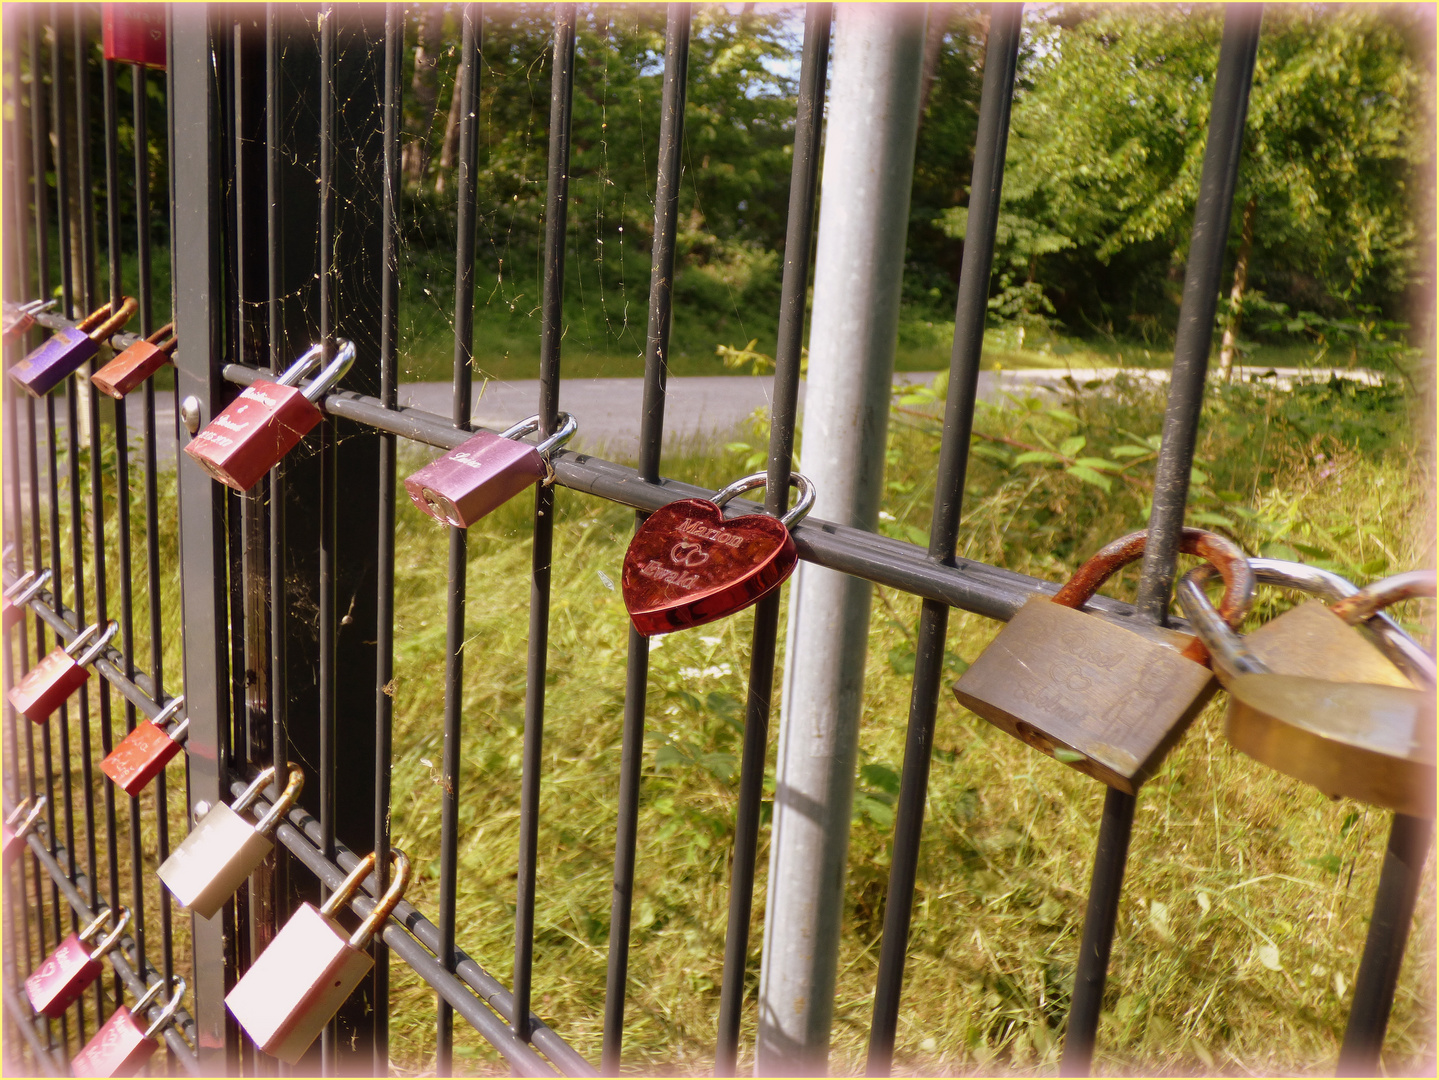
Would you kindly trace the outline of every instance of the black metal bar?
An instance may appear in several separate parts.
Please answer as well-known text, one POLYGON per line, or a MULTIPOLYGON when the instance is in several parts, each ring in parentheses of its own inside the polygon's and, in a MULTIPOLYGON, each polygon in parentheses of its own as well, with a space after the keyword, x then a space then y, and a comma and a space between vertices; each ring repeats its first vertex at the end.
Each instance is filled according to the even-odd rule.
MULTIPOLYGON (((675 243, 676 239, 690 26, 689 4, 668 5, 655 202, 655 219, 640 438, 639 475, 649 482, 658 482, 662 446, 675 243)), ((649 639, 629 627, 622 737, 601 1070, 606 1075, 618 1075, 622 1056, 640 792, 649 661, 649 639)), ((636 528, 648 515, 643 512, 636 514, 636 528)))
MULTIPOLYGON (((782 517, 788 506, 810 258, 813 235, 815 193, 832 13, 829 4, 807 6, 797 114, 771 421, 765 505, 770 514, 782 517)), ((716 1047, 715 1075, 730 1076, 735 1074, 746 980, 765 762, 771 713, 780 605, 778 589, 755 605, 729 902, 716 1047)))
MULTIPOLYGON (((999 208, 1023 6, 1017 4, 992 7, 972 176, 968 223, 959 282, 948 391, 928 555, 939 566, 953 566, 962 505, 999 208)), ((916 644, 916 660, 896 816, 884 924, 866 1070, 873 1075, 888 1075, 891 1067, 908 942, 949 613, 946 605, 927 598, 922 605, 916 644)))
POLYGON ((1434 827, 1434 821, 1395 813, 1392 823, 1363 953, 1353 989, 1350 1012, 1335 1075, 1353 1077, 1379 1075, 1383 1045, 1434 827))
MULTIPOLYGON (((480 75, 481 28, 479 11, 467 4, 461 11, 462 45, 455 93, 460 94, 460 138, 456 180, 457 200, 456 286, 452 419, 455 431, 469 429, 473 338, 474 265, 476 224, 478 82, 480 75)), ((437 955, 446 970, 453 970, 456 916, 459 775, 461 758, 463 692, 462 687, 467 555, 468 549, 466 530, 449 528, 443 746, 442 751, 439 925, 440 939, 437 955)), ((437 1010, 436 1070, 439 1076, 449 1076, 453 1068, 453 1016, 450 1002, 442 995, 437 1010)))
MULTIPOLYGON (((374 851, 390 851, 390 821, 393 707, 393 633, 395 537, 396 437, 387 434, 380 439, 379 490, 380 520, 376 544, 377 578, 376 609, 375 782, 374 851)), ((404 41, 404 15, 400 4, 386 4, 383 116, 383 171, 381 239, 380 398, 387 408, 396 405, 399 283, 397 202, 400 195, 401 66, 404 41)), ((376 1008, 372 1076, 389 1075, 389 1008, 376 1008)), ((372 950, 375 959, 373 998, 378 1003, 390 1002, 389 953, 381 935, 376 936, 372 950)), ((389 886, 390 860, 376 858, 377 889, 382 892, 389 886)))
POLYGON ((82 263, 81 270, 84 306, 89 310, 99 306, 99 292, 96 268, 96 229, 90 139, 92 128, 90 117, 89 66, 90 43, 86 30, 88 12, 85 5, 77 4, 70 7, 73 20, 73 42, 75 74, 77 175, 79 202, 79 223, 82 263))
MULTIPOLYGON (((1165 626, 1182 528, 1225 252, 1262 13, 1261 5, 1229 5, 1226 14, 1177 333, 1173 370, 1156 471, 1154 496, 1136 606, 1141 618, 1165 626)), ((1136 800, 1134 796, 1112 789, 1106 792, 1061 1064, 1062 1075, 1088 1075, 1092 1060, 1136 800)))

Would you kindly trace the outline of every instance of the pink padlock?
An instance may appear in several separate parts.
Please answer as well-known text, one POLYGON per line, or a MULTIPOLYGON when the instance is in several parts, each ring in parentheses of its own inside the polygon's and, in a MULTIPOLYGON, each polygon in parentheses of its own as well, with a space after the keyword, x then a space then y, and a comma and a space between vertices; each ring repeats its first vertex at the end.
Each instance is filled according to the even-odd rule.
POLYGON ((69 934, 25 983, 27 996, 36 1012, 52 1019, 60 1017, 100 975, 104 956, 116 947, 128 928, 131 912, 122 906, 113 930, 91 951, 87 944, 113 916, 111 910, 107 907, 102 909, 98 917, 78 934, 69 934))
POLYGON ((26 838, 37 822, 47 806, 47 797, 42 795, 37 797, 32 805, 29 797, 23 800, 4 821, 0 829, 3 834, 3 862, 0 868, 7 870, 26 845, 26 838), (19 823, 23 814, 24 822, 19 823))
POLYGON ((40 570, 38 576, 35 571, 29 571, 18 580, 5 592, 0 609, 0 625, 7 631, 24 618, 29 602, 42 591, 52 578, 51 570, 47 567, 40 570))
POLYGON ((89 679, 88 665, 102 653, 118 630, 118 623, 112 619, 97 641, 77 659, 73 654, 100 630, 98 622, 77 635, 66 646, 55 648, 10 689, 8 697, 15 710, 38 724, 43 722, 69 698, 71 694, 89 679))
POLYGON ((36 300, 13 308, 7 306, 3 318, 3 344, 8 345, 17 341, 36 324, 35 316, 50 308, 54 307, 57 301, 53 300, 36 300))
POLYGON ((131 1077, 136 1075, 160 1046, 155 1038, 176 1016, 186 989, 185 979, 174 976, 176 988, 159 1015, 149 1026, 142 1027, 147 1008, 165 987, 164 981, 152 984, 136 1004, 134 1011, 121 1004, 72 1061, 72 1074, 76 1077, 131 1077))
POLYGON ((498 435, 481 432, 405 479, 405 487, 416 506, 425 513, 454 527, 466 528, 550 473, 549 455, 573 436, 578 425, 572 416, 561 412, 559 430, 536 446, 519 441, 520 437, 539 429, 539 416, 531 416, 498 435))

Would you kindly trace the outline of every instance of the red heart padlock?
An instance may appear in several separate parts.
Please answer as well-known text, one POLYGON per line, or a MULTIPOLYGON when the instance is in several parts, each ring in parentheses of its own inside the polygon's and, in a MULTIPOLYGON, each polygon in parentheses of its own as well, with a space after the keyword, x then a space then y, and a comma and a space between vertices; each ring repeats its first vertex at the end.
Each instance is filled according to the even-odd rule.
POLYGON ((29 797, 23 800, 4 821, 0 829, 3 834, 3 868, 7 870, 26 845, 26 837, 38 821, 47 804, 47 796, 39 796, 32 805, 29 797), (24 822, 19 821, 24 815, 24 822))
POLYGON ((113 929, 91 952, 87 944, 113 916, 110 908, 103 908, 96 919, 77 935, 73 933, 64 938, 42 965, 27 978, 25 985, 27 995, 35 1012, 52 1019, 60 1017, 100 975, 104 956, 118 945, 129 924, 130 911, 122 906, 113 929))
POLYGON ((184 701, 183 695, 171 700, 157 716, 138 725, 121 740, 101 762, 101 770, 130 796, 137 796, 179 751, 187 733, 189 719, 184 717, 172 730, 165 730, 165 724, 176 716, 184 701))
POLYGON ((3 615, 0 615, 0 625, 7 631, 24 617, 29 602, 42 591, 51 579, 51 570, 47 567, 40 570, 37 576, 35 571, 29 571, 13 584, 3 597, 3 615))
POLYGON ((766 474, 756 472, 719 491, 712 500, 686 499, 673 502, 654 512, 638 529, 624 558, 621 593, 636 630, 647 637, 709 623, 750 606, 789 577, 799 558, 789 530, 802 519, 814 503, 814 485, 799 473, 790 474, 800 493, 796 505, 781 519, 760 513, 725 519, 721 508, 737 494, 765 486, 766 474))
POLYGON ((72 1061, 72 1074, 76 1077, 130 1077, 136 1075, 160 1046, 154 1037, 171 1022, 178 1011, 186 988, 185 979, 175 975, 176 989, 154 1022, 145 1027, 146 1010, 167 984, 163 981, 151 985, 137 1003, 133 1011, 121 1004, 72 1061))
POLYGON ((37 724, 45 722, 89 677, 88 665, 100 655, 118 630, 118 622, 110 620, 104 632, 87 651, 76 659, 73 654, 101 629, 97 622, 78 634, 67 645, 55 648, 9 690, 8 699, 17 711, 37 724))

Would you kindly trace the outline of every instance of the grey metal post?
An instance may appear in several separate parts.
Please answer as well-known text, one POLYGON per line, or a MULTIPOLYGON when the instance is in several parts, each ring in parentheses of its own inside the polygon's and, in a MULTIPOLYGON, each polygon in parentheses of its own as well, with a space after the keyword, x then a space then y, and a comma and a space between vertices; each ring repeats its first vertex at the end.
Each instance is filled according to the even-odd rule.
MULTIPOLYGON (((817 485, 816 517, 873 530, 878 517, 918 114, 925 8, 840 5, 835 12, 831 90, 823 174, 801 468, 817 485)), ((871 596, 869 582, 802 562, 791 591, 761 984, 757 1068, 760 1075, 824 1072, 828 1054, 871 596)))

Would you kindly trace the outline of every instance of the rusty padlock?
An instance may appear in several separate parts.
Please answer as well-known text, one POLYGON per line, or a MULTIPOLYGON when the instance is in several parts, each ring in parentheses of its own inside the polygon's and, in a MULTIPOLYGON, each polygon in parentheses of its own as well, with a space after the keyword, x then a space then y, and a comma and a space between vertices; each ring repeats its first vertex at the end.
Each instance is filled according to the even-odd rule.
POLYGON ((3 345, 9 345, 21 339, 35 324, 35 316, 55 306, 56 300, 38 300, 15 306, 6 305, 3 316, 3 345))
POLYGON ((158 715, 139 724, 121 740, 101 762, 100 768, 114 783, 132 797, 137 796, 180 750, 188 731, 189 717, 182 719, 168 732, 164 726, 176 716, 185 701, 182 695, 172 699, 158 715))
POLYGON ((391 849, 393 872, 390 887, 353 934, 347 936, 335 917, 376 865, 373 853, 364 857, 320 908, 304 902, 225 998, 227 1008, 258 1047, 288 1064, 295 1064, 372 967, 373 959, 366 950, 374 933, 381 929, 402 897, 411 873, 407 857, 398 849, 391 849))
POLYGON ((0 864, 0 869, 7 870, 26 846, 26 838, 37 822, 47 806, 47 797, 42 795, 35 798, 34 803, 29 796, 21 801, 5 819, 0 829, 3 830, 3 864, 0 864))
POLYGON ((112 314, 109 302, 89 315, 74 327, 60 330, 9 369, 10 379, 36 397, 43 397, 98 353, 100 346, 126 326, 138 306, 133 298, 125 297, 119 310, 112 314))
POLYGON ((6 590, 0 610, 0 626, 7 631, 24 618, 31 600, 41 592, 49 582, 52 576, 50 568, 46 567, 41 569, 37 575, 35 570, 29 571, 6 590))
POLYGON ((1214 669, 1231 697, 1225 732, 1232 745, 1259 762, 1319 789, 1331 797, 1346 796, 1413 816, 1433 818, 1436 772, 1434 691, 1372 682, 1350 682, 1270 670, 1217 613, 1204 590, 1210 569, 1201 565, 1182 578, 1177 594, 1181 606, 1212 654, 1214 669))
POLYGON ((102 392, 115 399, 123 398, 171 360, 178 343, 173 323, 169 323, 142 340, 135 342, 90 376, 92 384, 102 392))
POLYGON ((559 413, 560 427, 536 446, 520 441, 521 436, 539 430, 540 416, 528 417, 498 435, 480 432, 407 478, 404 485, 415 505, 425 513, 454 527, 466 528, 550 473, 549 455, 573 436, 578 424, 569 413, 559 413))
POLYGON ((301 378, 323 361, 323 345, 313 345, 274 382, 261 379, 248 386, 184 447, 186 453, 216 480, 241 492, 247 491, 294 447, 323 417, 315 402, 346 374, 356 357, 353 343, 339 338, 336 356, 302 391, 296 387, 301 378))
POLYGON ((122 61, 162 69, 166 67, 167 44, 165 23, 166 5, 155 3, 104 3, 102 7, 102 40, 104 55, 107 60, 122 61))
POLYGON ((136 1075, 159 1048, 156 1037, 174 1018, 180 1007, 186 988, 186 982, 182 977, 174 976, 175 989, 158 1017, 147 1026, 143 1026, 147 1009, 163 990, 166 984, 163 980, 151 985, 137 1002, 133 1012, 122 1003, 72 1060, 72 1075, 76 1077, 131 1077, 136 1075))
MULTIPOLYGON (((1143 529, 1112 542, 1087 561, 1054 597, 1033 596, 1014 616, 953 687, 960 704, 1037 749, 1121 791, 1136 793, 1217 689, 1201 644, 1191 635, 1131 620, 1115 621, 1079 610, 1112 573, 1143 555, 1147 532, 1143 529)), ((1224 537, 1194 528, 1184 528, 1179 550, 1210 560, 1221 569, 1227 585, 1223 605, 1226 618, 1238 624, 1252 605, 1254 578, 1242 550, 1224 537)))
POLYGON ((304 783, 303 770, 291 763, 285 788, 268 812, 254 825, 242 816, 276 777, 275 767, 266 767, 231 806, 218 802, 201 818, 187 838, 176 847, 158 870, 158 876, 180 904, 206 919, 213 917, 274 848, 269 833, 281 823, 298 798, 304 783))
POLYGON ((73 694, 90 676, 88 665, 102 653, 118 630, 118 623, 111 619, 102 634, 77 660, 74 655, 100 629, 97 622, 78 634, 66 645, 55 648, 9 690, 8 697, 15 710, 36 723, 42 723, 73 694))
POLYGON ((38 1014, 54 1019, 61 1016, 100 975, 104 956, 117 946, 127 930, 130 918, 130 911, 122 906, 111 932, 91 950, 87 943, 115 916, 106 906, 93 921, 78 934, 70 933, 56 948, 39 968, 30 975, 25 984, 27 995, 32 1006, 38 1014))

